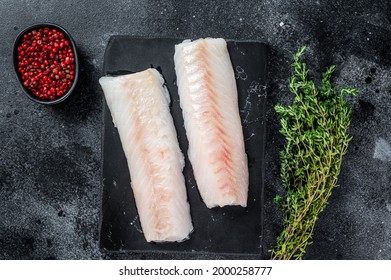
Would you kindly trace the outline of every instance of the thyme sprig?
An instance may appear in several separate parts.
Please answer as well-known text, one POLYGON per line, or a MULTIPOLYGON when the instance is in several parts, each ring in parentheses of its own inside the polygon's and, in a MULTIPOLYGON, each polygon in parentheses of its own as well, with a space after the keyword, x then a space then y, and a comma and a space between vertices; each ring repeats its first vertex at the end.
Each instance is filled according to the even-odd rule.
POLYGON ((302 47, 295 55, 293 64, 294 74, 289 81, 289 89, 295 96, 293 104, 285 107, 281 105, 274 106, 280 117, 281 127, 280 131, 286 140, 284 148, 280 153, 282 182, 287 191, 285 198, 277 195, 274 200, 282 208, 284 219, 284 228, 277 240, 275 247, 272 251, 272 259, 302 259, 306 251, 306 246, 312 243, 312 238, 314 227, 319 215, 325 208, 333 189, 337 184, 343 155, 347 152, 348 145, 352 138, 347 132, 350 123, 351 107, 346 100, 347 95, 356 95, 358 90, 346 88, 336 91, 331 82, 331 78, 336 66, 331 66, 324 72, 320 88, 316 87, 315 83, 308 79, 307 65, 300 60, 305 51, 306 47, 302 47))

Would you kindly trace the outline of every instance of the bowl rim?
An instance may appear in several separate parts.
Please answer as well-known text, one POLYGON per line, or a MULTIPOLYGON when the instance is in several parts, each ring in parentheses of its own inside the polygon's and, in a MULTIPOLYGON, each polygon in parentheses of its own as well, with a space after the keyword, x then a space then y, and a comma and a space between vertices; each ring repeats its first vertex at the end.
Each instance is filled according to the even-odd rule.
POLYGON ((78 82, 79 74, 79 64, 77 50, 76 45, 74 40, 68 31, 63 27, 57 24, 49 22, 43 22, 39 23, 36 23, 25 28, 17 35, 14 41, 13 50, 13 67, 17 77, 19 83, 23 91, 27 97, 36 102, 40 104, 49 105, 54 105, 62 102, 69 97, 76 87, 78 82), (53 100, 43 100, 39 99, 32 94, 28 89, 24 87, 22 79, 18 69, 18 54, 17 49, 23 39, 23 35, 34 29, 44 28, 46 27, 50 27, 58 29, 63 32, 66 37, 71 43, 74 54, 75 70, 75 75, 73 80, 72 85, 65 94, 60 97, 53 100))

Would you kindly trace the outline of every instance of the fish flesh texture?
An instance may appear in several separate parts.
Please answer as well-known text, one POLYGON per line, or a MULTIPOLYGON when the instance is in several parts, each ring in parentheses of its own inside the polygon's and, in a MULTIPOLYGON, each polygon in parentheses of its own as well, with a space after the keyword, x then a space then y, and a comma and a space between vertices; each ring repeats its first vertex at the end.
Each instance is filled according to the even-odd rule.
POLYGON ((186 40, 175 46, 175 53, 174 58, 178 89, 187 137, 189 142, 188 156, 191 163, 196 181, 201 197, 208 208, 219 206, 236 205, 246 207, 247 203, 249 178, 247 157, 245 150, 241 121, 239 113, 237 88, 234 74, 225 39, 206 38, 193 41, 186 40))
POLYGON ((169 110, 169 95, 167 90, 163 85, 165 80, 156 69, 148 69, 141 72, 113 77, 103 77, 99 80, 115 126, 117 127, 122 145, 127 161, 131 179, 131 185, 135 199, 138 213, 145 238, 148 242, 177 241, 185 241, 193 230, 184 177, 182 172, 184 165, 184 158, 180 149, 172 117, 169 110))
POLYGON ((103 89, 106 101, 111 113, 114 124, 118 130, 124 152, 126 156, 131 179, 131 183, 142 228, 145 237, 148 242, 154 241, 158 242, 165 241, 182 241, 188 238, 193 229, 183 173, 184 161, 183 155, 180 149, 172 117, 169 110, 169 95, 167 90, 163 85, 165 80, 156 69, 148 69, 138 73, 113 77, 102 77, 99 81, 103 89))
POLYGON ((174 58, 178 89, 187 137, 189 142, 188 156, 191 163, 196 181, 201 197, 208 208, 219 206, 238 205, 245 207, 247 203, 249 174, 238 104, 238 96, 234 74, 225 39, 206 38, 194 41, 186 40, 175 46, 175 53, 174 58))

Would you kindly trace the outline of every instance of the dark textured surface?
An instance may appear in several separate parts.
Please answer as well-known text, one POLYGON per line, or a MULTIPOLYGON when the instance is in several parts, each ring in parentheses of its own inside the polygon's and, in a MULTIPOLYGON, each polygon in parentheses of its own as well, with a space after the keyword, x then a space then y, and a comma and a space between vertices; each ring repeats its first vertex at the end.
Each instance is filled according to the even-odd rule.
POLYGON ((286 104, 292 99, 287 90, 287 79, 291 73, 290 65, 292 57, 300 45, 305 44, 309 47, 305 57, 315 78, 330 64, 338 65, 334 81, 339 85, 359 88, 360 94, 353 99, 353 119, 350 131, 354 138, 343 163, 339 186, 333 193, 329 206, 321 215, 314 234, 314 244, 308 248, 307 259, 391 259, 391 120, 389 107, 391 103, 391 2, 384 1, 163 1, 13 1, 1 1, 0 24, 1 87, 0 92, 0 259, 40 259, 125 258, 129 259, 162 258, 230 258, 226 256, 174 254, 105 254, 98 250, 98 228, 101 200, 101 127, 102 95, 97 81, 101 73, 104 50, 109 37, 115 34, 144 36, 187 37, 215 36, 236 39, 264 39, 270 43, 269 85, 267 113, 268 131, 266 161, 266 176, 265 258, 281 228, 281 219, 278 208, 271 202, 275 194, 282 191, 279 175, 278 150, 283 146, 283 139, 277 132, 279 125, 273 106, 279 102, 286 104), (19 31, 30 24, 44 21, 54 22, 66 27, 76 41, 81 59, 81 72, 79 90, 64 105, 47 107, 33 103, 24 96, 13 73, 11 56, 13 41, 19 31))
MULTIPOLYGON (((262 223, 263 207, 262 190, 264 179, 264 163, 262 159, 265 151, 265 114, 266 92, 266 85, 267 47, 264 43, 256 42, 232 41, 228 40, 227 46, 236 80, 239 111, 242 122, 244 142, 248 160, 249 181, 247 207, 218 207, 208 209, 200 196, 189 159, 185 152, 185 166, 183 171, 194 229, 188 240, 178 243, 169 242, 159 243, 150 243, 146 242, 141 226, 130 184, 129 170, 118 132, 114 125, 109 109, 105 103, 103 108, 104 124, 102 160, 103 184, 102 224, 100 236, 100 247, 110 251, 185 252, 199 252, 250 255, 261 257, 260 249, 262 237, 262 223)), ((188 151, 188 143, 178 95, 174 62, 175 45, 181 43, 184 39, 163 38, 143 39, 126 36, 112 36, 105 51, 104 66, 104 74, 113 74, 119 71, 132 73, 145 70, 152 65, 161 71, 170 96, 170 110, 178 138, 181 151, 188 151)))

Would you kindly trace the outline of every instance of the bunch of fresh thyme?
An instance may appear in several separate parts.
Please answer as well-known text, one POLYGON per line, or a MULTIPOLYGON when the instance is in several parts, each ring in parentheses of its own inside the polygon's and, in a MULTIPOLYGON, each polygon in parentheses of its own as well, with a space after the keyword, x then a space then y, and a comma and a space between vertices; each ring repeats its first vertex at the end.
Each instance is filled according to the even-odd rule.
POLYGON ((312 235, 319 213, 325 209, 328 199, 337 183, 343 155, 346 154, 351 137, 347 132, 350 122, 351 108, 345 99, 346 95, 356 95, 358 90, 345 88, 338 91, 333 87, 330 80, 336 66, 329 67, 323 75, 321 87, 317 88, 312 80, 308 80, 308 71, 306 65, 300 59, 305 51, 304 46, 295 54, 293 66, 295 73, 289 82, 289 89, 296 96, 291 106, 284 107, 280 105, 274 107, 279 115, 282 127, 280 131, 286 140, 284 148, 280 153, 281 163, 281 173, 282 181, 287 190, 286 197, 276 196, 274 201, 281 206, 284 217, 284 229, 277 239, 277 243, 272 253, 272 259, 301 259, 305 253, 306 246, 312 243, 312 235))

